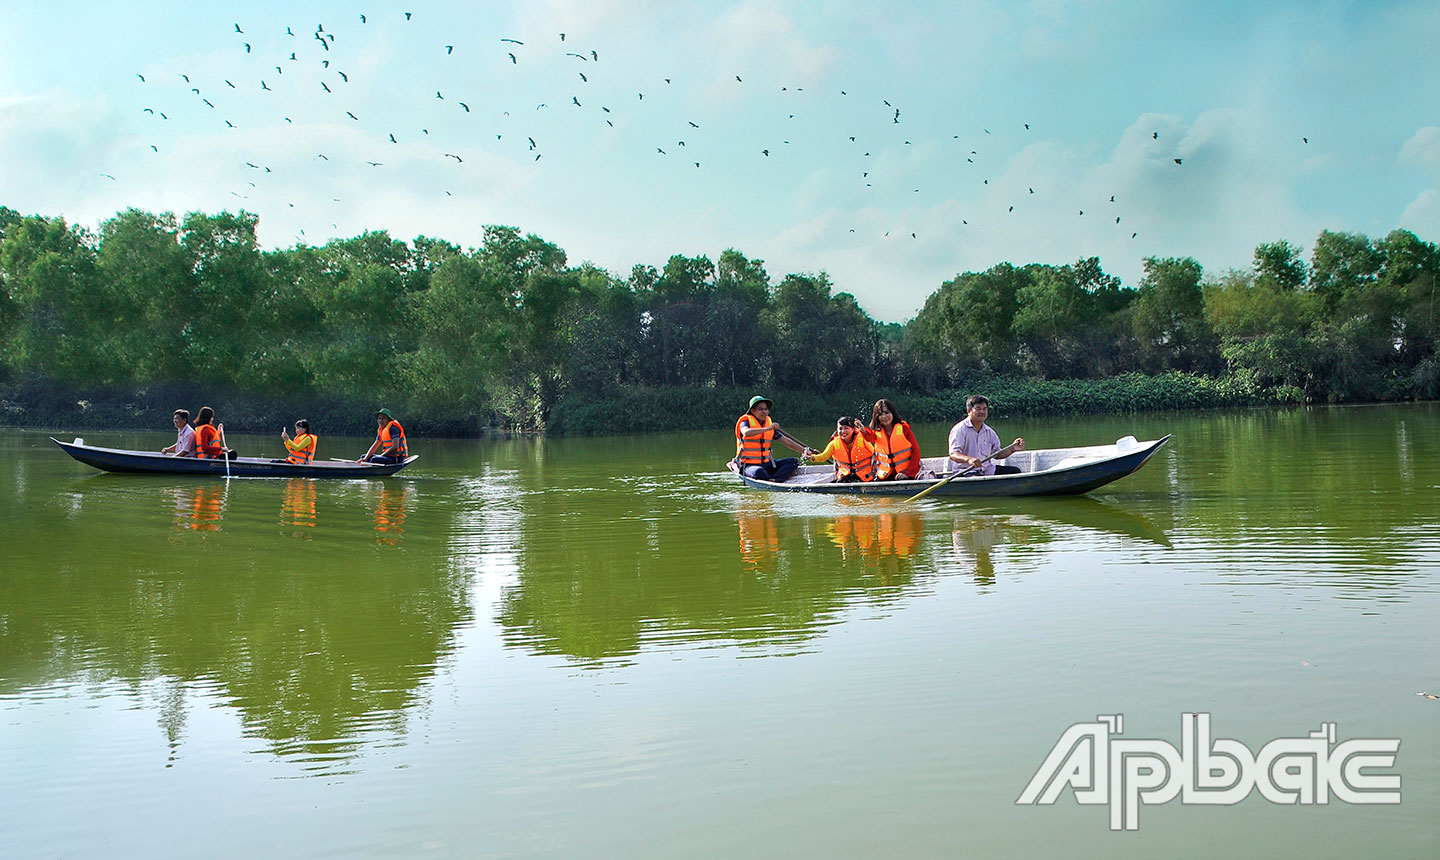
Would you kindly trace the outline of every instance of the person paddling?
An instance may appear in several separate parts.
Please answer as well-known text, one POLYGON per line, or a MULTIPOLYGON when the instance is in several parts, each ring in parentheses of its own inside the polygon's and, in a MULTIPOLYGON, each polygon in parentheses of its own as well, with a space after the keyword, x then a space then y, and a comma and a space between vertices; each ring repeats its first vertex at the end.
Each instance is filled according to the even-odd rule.
POLYGON ((295 422, 296 435, 292 441, 286 429, 282 428, 281 437, 289 453, 285 462, 301 465, 309 465, 313 462, 316 451, 318 440, 310 431, 310 426, 307 420, 301 419, 295 422))
POLYGON ((771 456, 771 442, 777 438, 788 447, 806 456, 816 453, 813 449, 803 446, 771 420, 770 413, 773 404, 768 398, 758 395, 751 399, 749 410, 737 419, 735 426, 736 448, 735 459, 745 477, 767 481, 782 482, 795 472, 799 465, 798 458, 787 458, 777 461, 771 456))
POLYGON ((1021 470, 1017 467, 1006 465, 997 465, 993 460, 1005 459, 1016 451, 1025 450, 1025 440, 1018 437, 1002 450, 998 435, 993 428, 986 426, 989 402, 984 395, 972 395, 966 399, 967 418, 954 425, 949 436, 949 457, 952 471, 978 468, 981 475, 1018 474, 1021 470))
POLYGON ((383 408, 374 413, 377 423, 377 435, 375 441, 365 455, 358 459, 357 463, 368 462, 382 464, 393 464, 403 462, 408 456, 408 449, 404 430, 400 423, 394 419, 388 409, 383 408))
POLYGON ((215 416, 213 408, 204 405, 197 413, 194 430, 196 447, 195 456, 199 458, 227 458, 227 451, 222 444, 223 424, 215 424, 214 420, 215 416))

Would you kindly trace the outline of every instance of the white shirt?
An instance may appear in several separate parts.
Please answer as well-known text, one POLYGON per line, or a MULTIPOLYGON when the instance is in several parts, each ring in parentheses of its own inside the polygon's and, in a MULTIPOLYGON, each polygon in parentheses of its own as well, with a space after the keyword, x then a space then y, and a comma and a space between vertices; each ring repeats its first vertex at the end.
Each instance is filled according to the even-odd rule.
MULTIPOLYGON (((968 416, 953 427, 949 436, 949 450, 953 453, 958 453, 981 459, 1001 450, 1002 446, 997 433, 987 424, 977 431, 968 416)), ((985 463, 979 473, 986 476, 995 474, 995 464, 993 460, 985 463)), ((950 460, 950 471, 960 471, 970 468, 962 463, 950 460)))
POLYGON ((187 423, 179 427, 175 449, 175 454, 178 455, 184 454, 194 456, 196 448, 195 437, 195 432, 191 425, 187 423))

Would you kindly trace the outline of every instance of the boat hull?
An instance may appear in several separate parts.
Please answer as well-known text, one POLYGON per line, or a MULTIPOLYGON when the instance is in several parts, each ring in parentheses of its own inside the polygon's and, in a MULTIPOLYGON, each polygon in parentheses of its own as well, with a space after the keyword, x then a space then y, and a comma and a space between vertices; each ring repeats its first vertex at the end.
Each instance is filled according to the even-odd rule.
MULTIPOLYGON (((158 453, 106 448, 75 443, 67 443, 50 437, 52 441, 78 462, 109 472, 133 474, 161 474, 206 476, 223 478, 227 476, 226 462, 222 460, 171 456, 158 453)), ((356 478, 385 477, 396 473, 418 459, 418 455, 413 455, 398 464, 362 464, 346 461, 317 462, 307 465, 256 458, 237 458, 229 461, 228 475, 232 477, 315 478, 356 478)))
MULTIPOLYGON (((1118 480, 1137 471, 1170 439, 1169 435, 1158 440, 1136 444, 1133 449, 1121 450, 1119 445, 1026 452, 1023 459, 1035 466, 1051 462, 1055 465, 1011 475, 978 476, 953 479, 931 492, 930 497, 1005 497, 1082 494, 1118 480)), ((739 475, 746 487, 760 490, 865 496, 912 496, 936 484, 940 478, 901 481, 836 483, 823 479, 830 467, 806 467, 782 484, 739 475)), ((926 468, 942 468, 947 462, 943 457, 924 460, 926 468)), ((1010 463, 1022 458, 1022 454, 1015 454, 1010 463)), ((732 461, 728 468, 739 474, 732 461)))

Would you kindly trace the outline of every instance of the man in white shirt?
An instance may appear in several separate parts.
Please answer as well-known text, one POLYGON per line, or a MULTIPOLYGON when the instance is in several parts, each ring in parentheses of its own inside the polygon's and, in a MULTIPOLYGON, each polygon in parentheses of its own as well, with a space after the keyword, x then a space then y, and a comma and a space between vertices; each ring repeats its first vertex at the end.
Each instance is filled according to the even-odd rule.
POLYGON ((177 431, 177 440, 175 444, 162 449, 161 453, 168 454, 172 453, 182 457, 195 455, 195 432, 189 423, 189 414, 187 410, 177 409, 173 414, 173 421, 177 431))
POLYGON ((998 474, 1019 474, 1020 468, 1006 465, 997 466, 994 460, 1005 459, 1016 451, 1025 449, 1025 440, 1017 437, 1009 446, 1002 449, 997 433, 985 423, 988 417, 988 398, 982 395, 971 395, 966 401, 967 417, 952 427, 949 437, 949 456, 952 472, 978 468, 978 474, 987 476, 998 474))

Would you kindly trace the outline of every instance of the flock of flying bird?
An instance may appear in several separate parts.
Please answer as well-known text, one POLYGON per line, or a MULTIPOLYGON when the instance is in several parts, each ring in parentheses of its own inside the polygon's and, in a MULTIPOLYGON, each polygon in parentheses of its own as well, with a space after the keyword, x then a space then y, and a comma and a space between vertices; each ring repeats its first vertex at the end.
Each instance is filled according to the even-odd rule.
MULTIPOLYGON (((341 62, 355 62, 360 59, 346 54, 334 31, 327 31, 322 23, 308 37, 298 36, 290 26, 285 27, 285 38, 297 40, 284 46, 294 48, 270 54, 270 58, 262 61, 255 47, 262 39, 252 40, 240 23, 235 23, 232 35, 236 50, 242 51, 251 72, 257 73, 254 80, 242 80, 237 74, 231 76, 241 81, 241 86, 224 76, 217 81, 184 72, 177 73, 176 88, 182 83, 195 106, 202 105, 229 129, 238 128, 221 108, 246 107, 246 103, 236 101, 244 85, 253 96, 257 93, 272 93, 294 86, 316 86, 327 98, 334 97, 338 103, 333 118, 337 120, 342 116, 364 133, 374 137, 377 147, 375 155, 364 162, 369 168, 384 168, 386 156, 382 147, 401 143, 393 129, 377 130, 368 127, 354 111, 366 112, 360 104, 345 104, 344 99, 353 77, 339 67, 341 62), (305 82, 303 74, 297 74, 307 63, 313 75, 305 82)), ((555 99, 561 110, 581 111, 597 123, 602 121, 607 129, 615 129, 617 120, 638 110, 645 104, 645 91, 635 91, 633 101, 625 109, 614 103, 604 104, 605 96, 580 98, 602 66, 599 52, 592 49, 569 50, 574 44, 566 42, 565 32, 546 37, 554 40, 550 53, 534 54, 539 49, 534 39, 524 40, 507 37, 499 38, 495 48, 505 57, 500 61, 522 71, 533 60, 563 57, 565 62, 574 64, 574 92, 565 92, 569 100, 555 99)), ((910 146, 914 143, 901 135, 903 111, 888 99, 881 99, 881 105, 874 106, 869 135, 844 135, 855 154, 856 178, 867 188, 873 188, 881 171, 870 165, 874 147, 893 145, 910 146)), ((402 130, 402 137, 420 138, 435 142, 442 158, 458 168, 466 162, 462 153, 481 136, 468 131, 468 140, 459 141, 451 123, 443 123, 450 131, 432 136, 429 127, 417 124, 415 128, 402 130), (441 145, 438 139, 443 133, 451 143, 441 145)), ((700 169, 703 161, 692 159, 698 148, 692 145, 687 147, 686 138, 694 139, 703 132, 700 124, 691 119, 675 120, 671 124, 662 123, 660 127, 673 127, 676 131, 661 141, 652 140, 656 157, 669 157, 683 148, 692 155, 685 161, 700 169)), ((495 144, 502 148, 518 146, 516 140, 523 139, 525 157, 539 163, 544 153, 535 136, 541 132, 528 129, 510 135, 511 143, 505 144, 506 131, 495 133, 495 144)), ((447 86, 443 84, 424 96, 436 103, 444 103, 469 116, 473 109, 465 100, 444 94, 447 86)), ((758 159, 769 159, 781 148, 791 145, 791 140, 776 134, 778 141, 758 142, 754 154, 758 159)), ((261 156, 244 162, 244 167, 255 172, 254 179, 265 181, 267 176, 278 177, 261 156)), ((991 182, 980 171, 977 159, 983 160, 981 150, 985 147, 978 145, 964 156, 967 164, 977 166, 974 178, 987 187, 991 182)), ((159 122, 171 119, 165 112, 147 104, 141 110, 159 122)), ((552 110, 548 101, 516 111, 522 115, 552 110)), ((804 87, 780 86, 779 91, 790 97, 801 97, 804 87)), ((445 57, 453 56, 457 44, 435 45, 436 52, 443 50, 445 57)), ((655 86, 670 86, 673 78, 656 76, 655 86)), ((330 162, 330 155, 317 151, 310 160, 330 162)), ((1106 220, 1113 216, 1115 225, 1119 225, 1123 218, 1112 209, 1105 216, 1106 220)), ((515 124, 509 111, 504 111, 501 123, 515 124)), ((745 79, 737 73, 734 77, 734 86, 746 86, 745 79)), ((137 73, 140 83, 149 87, 159 86, 137 73)), ((231 196, 249 200, 249 194, 233 189, 231 196)), ((374 26, 366 15, 359 14, 359 24, 374 26)), ((1117 203, 1112 194, 1107 201, 1096 201, 1106 206, 1117 203)), ((1027 187, 1024 196, 1036 195, 1035 187, 1027 187)), ((846 90, 839 90, 840 98, 853 99, 846 90)), ((1176 167, 1184 164, 1181 157, 1172 157, 1176 167)), ((160 148, 152 143, 149 147, 155 154, 160 154, 160 148)), ((284 123, 293 124, 292 116, 282 116, 284 123)), ((254 180, 245 182, 251 188, 260 188, 254 180)), ((1013 214, 1017 204, 1011 203, 1006 211, 1013 214)), ((786 121, 795 119, 795 113, 785 113, 786 121)), ((404 12, 404 21, 412 20, 412 13, 404 12)), ((99 174, 109 180, 116 180, 112 174, 99 174)), ((454 196, 451 190, 438 189, 448 196, 454 196)), ((296 239, 305 241, 303 228, 296 239)), ((1161 137, 1157 131, 1151 135, 1156 142, 1161 137)), ((1086 209, 1078 209, 1078 216, 1085 216, 1086 209)), ((983 136, 991 135, 990 129, 983 129, 983 136)), ((331 203, 340 204, 339 198, 331 198, 331 203)), ((1023 127, 1027 133, 1031 128, 1027 122, 1023 127)), ((960 135, 955 134, 951 140, 960 141, 960 135)), ((1131 239, 1138 237, 1138 232, 1131 232, 1131 239)), ((969 225, 968 219, 962 219, 962 225, 969 225)), ((911 232, 911 238, 919 238, 915 232, 911 232)), ((310 120, 326 118, 306 117, 310 120)), ((891 181, 891 190, 897 190, 891 181)))

